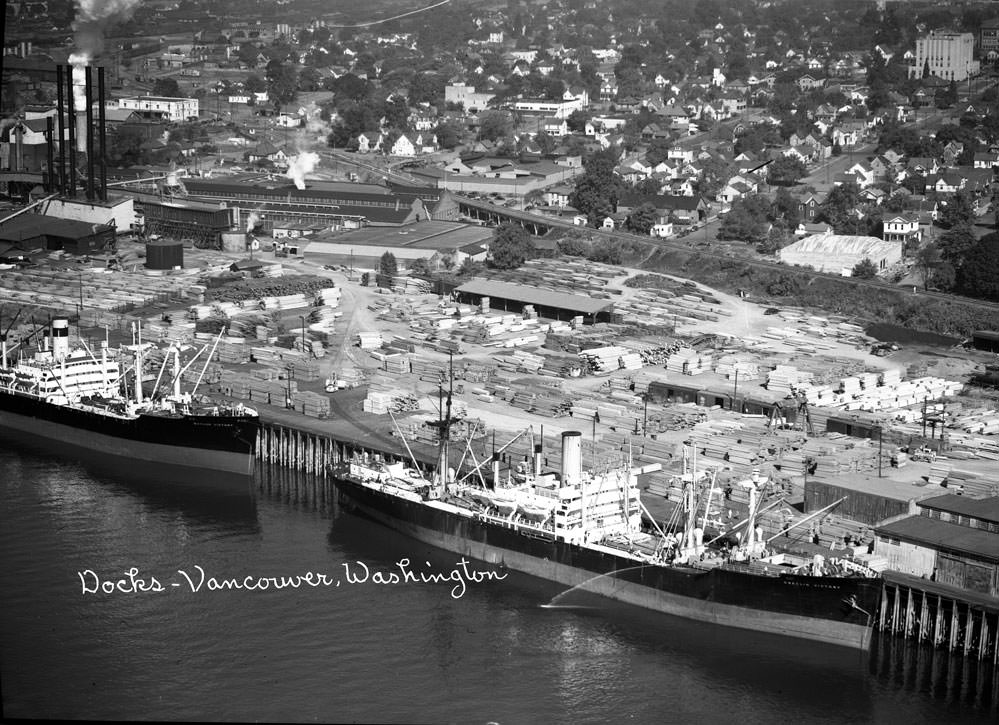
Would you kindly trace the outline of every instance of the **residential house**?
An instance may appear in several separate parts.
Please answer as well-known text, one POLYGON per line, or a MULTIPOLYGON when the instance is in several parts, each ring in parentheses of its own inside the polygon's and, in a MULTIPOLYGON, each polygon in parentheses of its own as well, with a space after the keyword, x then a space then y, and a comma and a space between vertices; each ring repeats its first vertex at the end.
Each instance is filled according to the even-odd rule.
POLYGON ((796 195, 793 197, 797 200, 799 218, 807 222, 812 222, 818 212, 823 200, 819 196, 814 193, 809 193, 804 195, 796 195))
POLYGON ((981 152, 975 152, 973 158, 973 167, 976 169, 992 169, 999 165, 999 151, 993 150, 981 152))
POLYGON ((875 171, 867 161, 860 161, 853 164, 847 168, 845 173, 854 175, 856 177, 858 186, 862 189, 866 189, 874 184, 876 179, 875 171))
POLYGON ((666 238, 674 235, 674 225, 669 219, 669 213, 663 216, 659 216, 650 228, 650 236, 657 238, 666 238))
POLYGON ((569 205, 569 198, 573 191, 570 187, 563 185, 555 185, 557 186, 547 188, 543 193, 543 200, 546 206, 564 208, 569 205))
POLYGON ((366 153, 380 151, 383 139, 383 134, 379 131, 367 131, 359 133, 356 139, 358 147, 357 150, 361 153, 366 153))
POLYGON ((919 243, 922 238, 918 214, 909 212, 883 218, 883 229, 882 238, 886 241, 901 241, 907 245, 911 242, 919 243))
POLYGON ((936 159, 928 157, 911 157, 905 167, 907 173, 912 174, 919 174, 925 176, 935 174, 939 171, 940 167, 936 159))
POLYGON ((557 138, 565 136, 569 134, 566 118, 559 118, 551 117, 543 119, 542 126, 542 130, 549 135, 557 138))
POLYGON ((953 194, 965 187, 965 176, 954 172, 944 171, 943 173, 931 174, 927 175, 926 180, 926 187, 927 191, 932 190, 939 194, 953 194))

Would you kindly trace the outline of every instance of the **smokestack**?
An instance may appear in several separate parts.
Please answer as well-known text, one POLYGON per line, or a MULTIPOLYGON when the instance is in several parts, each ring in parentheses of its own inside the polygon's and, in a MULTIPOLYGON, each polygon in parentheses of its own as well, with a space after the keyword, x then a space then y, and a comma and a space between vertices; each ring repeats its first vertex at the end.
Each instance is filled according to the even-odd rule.
POLYGON ((577 485, 581 482, 582 474, 582 434, 578 431, 567 431, 562 434, 562 444, 561 461, 562 475, 561 480, 562 486, 572 486, 577 485))
POLYGON ((46 193, 52 193, 57 189, 54 168, 54 129, 53 118, 47 115, 46 120, 46 182, 44 186, 46 193))
POLYGON ((61 360, 67 357, 69 352, 69 324, 67 319, 63 318, 55 318, 52 322, 51 328, 52 342, 52 351, 54 360, 61 360))
POLYGON ((99 197, 101 201, 107 201, 107 175, 106 152, 106 128, 105 105, 105 68, 102 66, 98 68, 98 109, 99 147, 98 151, 99 165, 99 197))
POLYGON ((57 65, 57 102, 58 124, 58 147, 59 151, 58 166, 58 187, 59 193, 66 194, 66 157, 65 150, 66 142, 65 133, 66 129, 63 93, 64 80, 63 76, 64 67, 61 65, 57 65))
POLYGON ((87 200, 91 201, 95 198, 94 151, 94 137, 92 83, 92 69, 89 65, 84 68, 85 83, 84 88, 86 129, 85 134, 85 145, 87 158, 86 195, 87 200))
POLYGON ((67 195, 71 198, 75 198, 76 194, 76 119, 73 84, 73 66, 66 65, 67 83, 67 121, 69 129, 69 136, 68 140, 69 152, 69 184, 67 195))
POLYGON ((495 489, 500 486, 500 461, 499 454, 494 453, 492 456, 492 488, 495 489))
POLYGON ((534 445, 533 458, 533 466, 534 476, 537 477, 541 475, 542 463, 542 451, 543 449, 542 444, 539 443, 534 445))

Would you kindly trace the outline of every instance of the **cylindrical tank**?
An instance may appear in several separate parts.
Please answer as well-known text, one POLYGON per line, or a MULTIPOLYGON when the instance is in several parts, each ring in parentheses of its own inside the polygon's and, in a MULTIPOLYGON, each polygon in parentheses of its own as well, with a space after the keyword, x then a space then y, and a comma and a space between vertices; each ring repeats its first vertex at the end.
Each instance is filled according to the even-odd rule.
POLYGON ((183 267, 183 245, 182 241, 164 240, 155 240, 146 243, 146 268, 157 270, 170 270, 176 267, 183 267))
POLYGON ((562 476, 561 480, 563 485, 568 486, 578 485, 581 481, 582 475, 582 434, 578 431, 568 431, 562 433, 562 443, 561 460, 562 476))

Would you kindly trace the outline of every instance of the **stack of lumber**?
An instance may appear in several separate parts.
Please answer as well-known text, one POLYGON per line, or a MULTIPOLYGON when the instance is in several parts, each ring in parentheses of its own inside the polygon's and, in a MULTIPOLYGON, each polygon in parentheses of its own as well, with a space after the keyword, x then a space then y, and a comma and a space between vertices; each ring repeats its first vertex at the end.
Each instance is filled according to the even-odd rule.
POLYGON ((797 369, 796 367, 785 365, 777 365, 774 369, 769 372, 767 382, 767 389, 778 393, 789 394, 792 388, 796 389, 803 383, 808 382, 811 378, 811 374, 797 369))
POLYGON ((322 418, 328 417, 330 412, 330 400, 327 396, 312 392, 305 391, 301 391, 292 395, 292 404, 295 410, 309 417, 322 418))
POLYGON ((376 349, 380 347, 382 343, 381 334, 376 331, 374 332, 358 332, 358 339, 360 348, 367 350, 376 349))

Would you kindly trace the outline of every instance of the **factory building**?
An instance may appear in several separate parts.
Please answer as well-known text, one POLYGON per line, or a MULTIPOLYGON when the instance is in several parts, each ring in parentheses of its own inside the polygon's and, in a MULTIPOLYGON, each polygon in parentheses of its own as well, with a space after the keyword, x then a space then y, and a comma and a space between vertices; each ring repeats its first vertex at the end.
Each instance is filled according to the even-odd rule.
POLYGON ((849 276, 856 265, 865 259, 870 260, 881 274, 902 259, 903 242, 896 240, 888 241, 868 236, 839 235, 828 232, 807 237, 781 249, 778 256, 782 263, 795 266, 808 266, 818 271, 849 276))

